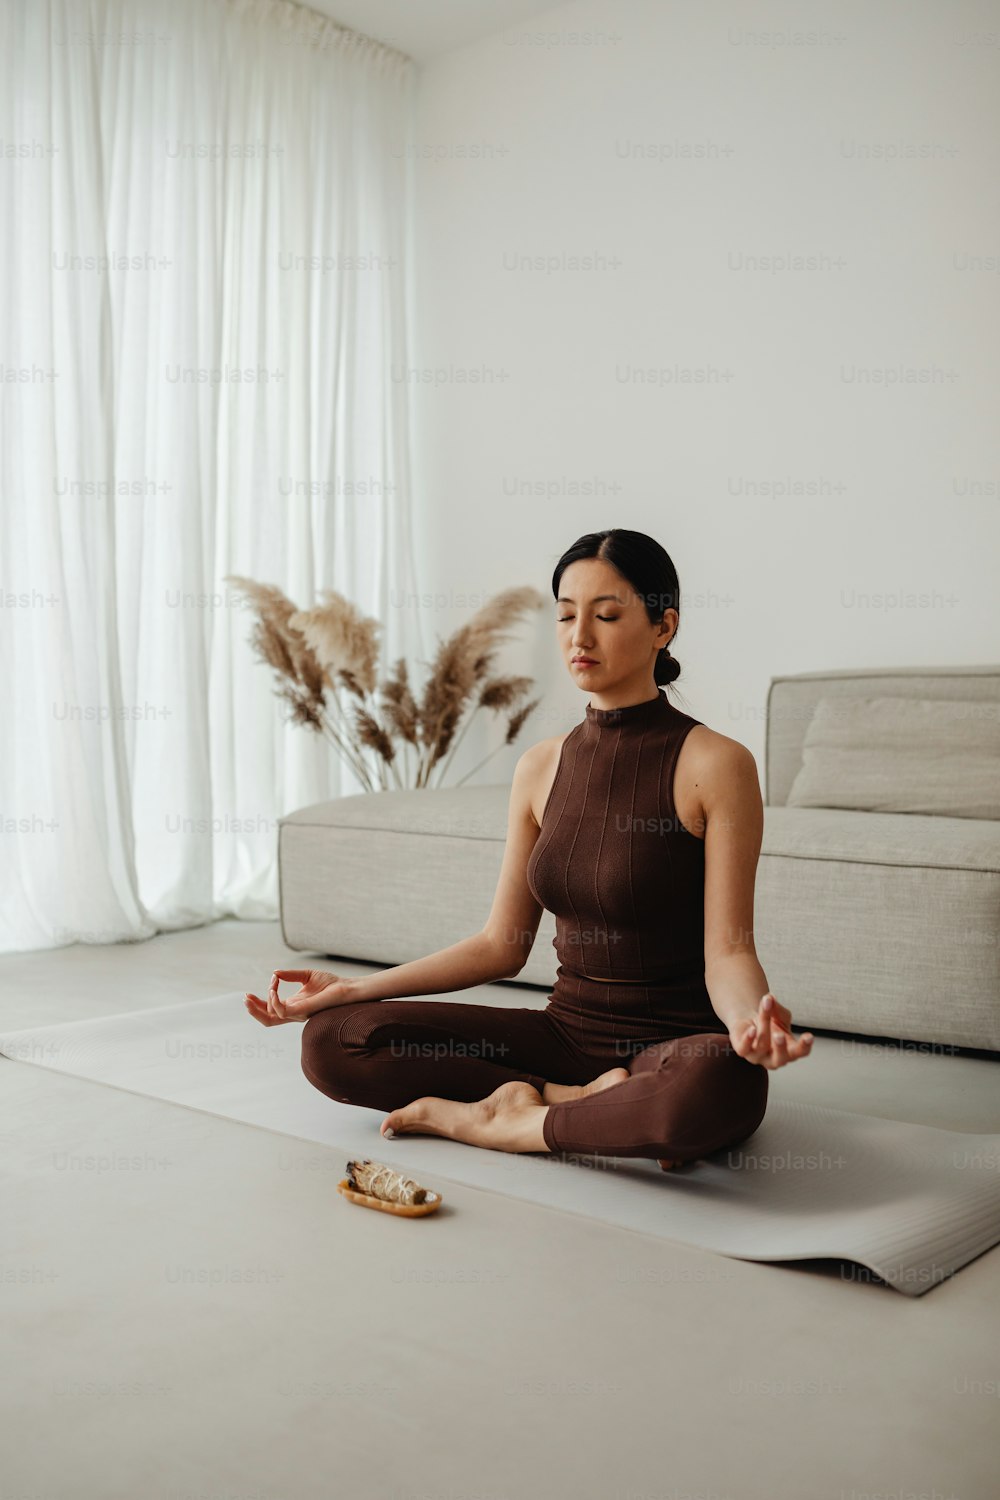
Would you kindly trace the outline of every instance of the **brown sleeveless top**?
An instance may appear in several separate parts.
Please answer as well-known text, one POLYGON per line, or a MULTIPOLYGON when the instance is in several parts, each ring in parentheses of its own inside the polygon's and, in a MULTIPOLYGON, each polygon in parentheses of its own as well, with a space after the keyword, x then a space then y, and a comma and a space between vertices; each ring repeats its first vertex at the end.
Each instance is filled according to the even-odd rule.
MULTIPOLYGON (((699 720, 677 710, 659 690, 656 699, 605 711, 586 704, 585 718, 563 740, 557 770, 527 867, 527 881, 537 901, 556 916, 556 936, 553 941, 561 970, 575 994, 577 976, 646 985, 641 1014, 706 1029, 722 1029, 704 985, 704 842, 681 826, 673 802, 673 776, 683 740, 699 720)), ((640 996, 624 989, 614 997, 615 1007, 635 1008, 640 996)))

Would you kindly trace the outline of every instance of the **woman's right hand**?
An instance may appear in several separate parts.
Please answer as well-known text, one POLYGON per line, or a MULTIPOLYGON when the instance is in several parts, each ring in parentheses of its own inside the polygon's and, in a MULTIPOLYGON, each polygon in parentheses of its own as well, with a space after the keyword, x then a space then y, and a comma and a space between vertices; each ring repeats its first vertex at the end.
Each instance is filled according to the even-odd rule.
POLYGON ((268 997, 266 1001, 249 992, 244 993, 247 1011, 262 1024, 269 1026, 292 1021, 303 1021, 317 1012, 346 1002, 352 997, 352 981, 327 971, 311 970, 276 970, 272 976, 268 997), (296 994, 284 999, 279 996, 278 988, 281 980, 300 982, 300 988, 296 994))

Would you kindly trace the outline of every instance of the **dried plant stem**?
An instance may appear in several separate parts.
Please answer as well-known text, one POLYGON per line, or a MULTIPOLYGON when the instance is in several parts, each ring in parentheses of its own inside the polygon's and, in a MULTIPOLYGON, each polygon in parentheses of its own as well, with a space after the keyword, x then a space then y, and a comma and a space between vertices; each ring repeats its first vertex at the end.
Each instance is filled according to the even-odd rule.
MULTIPOLYGON (((334 742, 339 745, 343 744, 348 756, 368 790, 375 790, 371 777, 369 765, 353 743, 334 738, 334 742)), ((398 787, 403 788, 403 784, 395 761, 386 762, 382 756, 376 754, 374 761, 380 790, 388 790, 390 775, 398 787)), ((331 697, 341 717, 341 722, 346 733, 348 729, 347 715, 335 691, 331 697)), ((331 730, 335 732, 336 726, 329 720, 331 730)), ((374 705, 367 710, 374 716, 374 705)))
POLYGON ((426 761, 422 767, 419 780, 417 784, 421 787, 428 787, 431 783, 431 776, 436 767, 441 761, 435 761, 433 757, 433 747, 431 747, 431 751, 427 756, 426 761))
MULTIPOLYGON (((368 768, 351 742, 341 737, 338 727, 328 713, 321 713, 324 728, 335 746, 344 753, 345 758, 355 771, 367 790, 374 790, 368 768)), ((343 719, 343 709, 339 710, 343 719)))
POLYGON ((426 784, 427 777, 430 770, 430 755, 432 747, 427 747, 427 755, 425 759, 422 754, 418 753, 418 762, 415 782, 414 783, 415 788, 423 788, 426 784))
POLYGON ((398 757, 388 764, 388 769, 394 780, 397 788, 405 789, 405 782, 401 774, 397 761, 398 757))
POLYGON ((437 781, 436 788, 441 786, 445 775, 458 747, 459 746, 475 716, 474 713, 467 716, 458 733, 454 738, 451 748, 447 756, 443 759, 437 781))
POLYGON ((398 753, 395 758, 389 762, 387 768, 395 782, 396 786, 401 789, 405 788, 405 783, 401 775, 398 762, 399 758, 398 753))
POLYGON ((359 765, 355 757, 327 720, 324 720, 323 728, 327 737, 336 748, 343 753, 343 758, 362 782, 366 790, 371 791, 375 789, 366 766, 359 765))

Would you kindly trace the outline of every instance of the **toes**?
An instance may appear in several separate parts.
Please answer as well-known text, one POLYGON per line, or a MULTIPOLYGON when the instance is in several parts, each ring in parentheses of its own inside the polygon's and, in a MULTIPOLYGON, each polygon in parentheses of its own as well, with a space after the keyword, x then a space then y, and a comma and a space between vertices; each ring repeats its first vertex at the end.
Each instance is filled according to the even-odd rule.
POLYGON ((380 1133, 383 1138, 391 1139, 396 1136, 410 1132, 419 1133, 427 1128, 433 1115, 435 1100, 422 1098, 411 1102, 407 1106, 391 1111, 380 1125, 380 1133))

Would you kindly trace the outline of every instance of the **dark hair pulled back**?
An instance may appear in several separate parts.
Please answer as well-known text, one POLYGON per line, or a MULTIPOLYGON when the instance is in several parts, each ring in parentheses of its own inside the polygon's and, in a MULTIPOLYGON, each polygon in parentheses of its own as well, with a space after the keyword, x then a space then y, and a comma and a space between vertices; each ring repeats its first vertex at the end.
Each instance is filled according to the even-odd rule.
MULTIPOLYGON (((660 624, 667 607, 679 611, 679 582, 676 569, 668 553, 656 540, 641 532, 622 528, 611 528, 581 536, 560 556, 552 577, 553 598, 558 598, 561 575, 570 564, 581 559, 599 558, 610 563, 632 587, 642 600, 651 623, 660 624)), ((654 666, 654 680, 658 686, 672 683, 680 676, 681 666, 666 645, 659 650, 654 666)))

